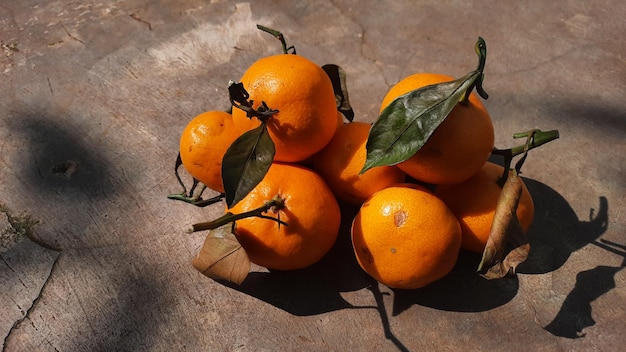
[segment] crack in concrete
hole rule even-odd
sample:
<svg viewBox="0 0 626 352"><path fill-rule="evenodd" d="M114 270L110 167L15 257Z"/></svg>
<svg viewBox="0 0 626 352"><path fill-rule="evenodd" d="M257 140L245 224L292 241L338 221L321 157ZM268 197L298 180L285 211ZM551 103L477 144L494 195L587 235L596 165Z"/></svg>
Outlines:
<svg viewBox="0 0 626 352"><path fill-rule="evenodd" d="M381 66L378 59L374 56L367 55L365 52L365 48L367 44L367 39L366 39L368 35L365 30L365 26L355 20L354 17L350 16L338 5L332 0L328 1L332 6L336 8L342 16L348 19L358 27L359 27L360 33L356 36L360 39L359 46L359 55L364 59L370 62L376 69L382 78L388 88L392 86L387 79Z"/></svg>
<svg viewBox="0 0 626 352"><path fill-rule="evenodd" d="M365 31L364 26L359 23L352 17L345 13L342 8L338 5L333 0L329 0L329 3L338 10L342 17L344 17L348 19L357 26L359 27L360 31L360 35L357 36L360 38L359 53L359 55L371 61L373 61L373 59L366 56L364 53L363 47L365 46Z"/></svg>
<svg viewBox="0 0 626 352"><path fill-rule="evenodd" d="M129 16L134 20L147 25L147 26L150 31L152 30L152 26L151 23L141 18L138 14L132 13Z"/></svg>
<svg viewBox="0 0 626 352"><path fill-rule="evenodd" d="M20 327L22 323L28 319L32 311L33 311L40 301L44 291L48 284L56 267L58 260L58 255L54 260L52 264L49 272L45 280L36 296L33 300L31 305L26 311L24 315L19 319L14 322L6 336L4 337L2 345L2 352L6 351L8 342L15 330L16 330ZM31 324L36 330L36 328L31 320ZM23 308L18 306L21 310Z"/></svg>
<svg viewBox="0 0 626 352"><path fill-rule="evenodd" d="M580 46L574 46L560 53L556 53L534 64L527 66L520 67L512 71L497 73L502 76L509 75L523 74L521 73L531 72L539 68L544 67L549 64L553 64L558 63L561 59L566 58L572 54L575 54L582 51L586 51L593 46L590 45L584 45Z"/></svg>
<svg viewBox="0 0 626 352"><path fill-rule="evenodd" d="M60 249L54 248L38 240L33 234L33 228L40 222L25 212L15 215L4 204L0 204L0 214L3 214L6 218L7 227L2 232L3 236L15 240L7 242L5 246L7 250L12 247L21 239L26 239L43 248L56 252L60 252ZM30 307L25 310L16 302L15 303L19 310L24 316L14 321L6 336L4 337L2 345L2 351L6 350L7 343L10 337L17 328L29 317L31 312L39 301L45 288L51 277L54 269L58 260L58 256L56 256L53 261L43 283L40 288L35 297L32 301ZM19 273L9 262L4 255L0 255L2 262L12 273L19 275ZM20 276L16 279L24 288L28 291L29 287Z"/></svg>
<svg viewBox="0 0 626 352"><path fill-rule="evenodd" d="M360 23L356 21L354 17L350 16L344 12L342 8L338 5L333 0L329 0L329 3L338 10L341 15L342 16L348 19L360 29L360 33L356 36L360 39L359 48L359 55L366 60L372 63L376 68L383 80L386 86L391 87L392 85L388 81L384 74L384 72L381 65L377 64L378 60L375 56L370 56L366 54L364 49L366 45L366 31L364 26Z"/></svg>
<svg viewBox="0 0 626 352"><path fill-rule="evenodd" d="M63 28L67 35L70 39L78 42L84 45L86 45L86 43L84 41L70 33L68 29L62 23L62 28Z"/></svg>

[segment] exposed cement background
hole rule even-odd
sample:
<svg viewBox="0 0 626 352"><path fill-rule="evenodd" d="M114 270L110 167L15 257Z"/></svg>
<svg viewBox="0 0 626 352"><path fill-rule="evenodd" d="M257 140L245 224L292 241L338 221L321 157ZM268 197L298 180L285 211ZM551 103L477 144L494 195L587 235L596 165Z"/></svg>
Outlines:
<svg viewBox="0 0 626 352"><path fill-rule="evenodd" d="M621 1L267 1L132 0L90 1L3 1L0 6L0 202L16 213L27 212L40 221L32 236L0 252L0 332L6 351L459 351L486 350L531 351L616 351L626 345L626 247L626 73L625 10ZM336 248L321 264L303 272L271 275L258 266L241 287L230 287L201 276L191 265L205 234L184 235L182 229L192 223L213 218L223 210L219 205L202 209L165 199L179 189L172 172L180 131L191 118L203 111L228 107L226 86L259 57L280 52L276 40L254 28L257 23L281 30L300 53L320 64L335 63L347 70L350 96L358 120L373 122L386 89L405 76L422 70L460 76L475 67L474 42L479 35L486 39L488 48L485 88L491 95L486 103L493 119L499 148L517 145L511 134L533 128L560 130L561 139L531 152L523 171L536 204L536 220L531 230L532 254L516 279L487 282L472 273L477 257L464 255L451 276L421 291L396 292L373 283L354 263L347 240L347 224Z"/></svg>

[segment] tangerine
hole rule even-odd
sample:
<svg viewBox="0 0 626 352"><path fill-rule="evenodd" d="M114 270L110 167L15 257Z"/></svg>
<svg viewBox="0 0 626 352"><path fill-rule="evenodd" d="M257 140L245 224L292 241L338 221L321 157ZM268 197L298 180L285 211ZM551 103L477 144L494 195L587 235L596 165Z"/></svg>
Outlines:
<svg viewBox="0 0 626 352"><path fill-rule="evenodd" d="M314 157L313 169L321 175L338 199L347 203L360 206L368 197L380 190L389 186L403 182L406 175L398 168L394 166L382 166L373 168L360 175L360 171L366 159L366 144L371 124L363 122L352 122L340 125L335 134L328 145Z"/></svg>
<svg viewBox="0 0 626 352"><path fill-rule="evenodd" d="M345 117L344 114L339 111L337 111L337 128L342 125L345 124L345 120L344 122Z"/></svg>
<svg viewBox="0 0 626 352"><path fill-rule="evenodd" d="M502 189L497 182L504 172L504 167L487 161L483 166L480 171L462 183L453 185L440 185L436 187L435 194L443 200L457 217L461 225L462 233L462 248L478 253L482 253L488 240L497 202ZM533 222L534 214L534 206L532 198L522 180L522 192L516 214L522 228L526 231Z"/></svg>
<svg viewBox="0 0 626 352"><path fill-rule="evenodd" d="M417 153L407 160L397 165L408 175L423 182L434 184L452 184L461 182L467 179L477 172L488 159L494 146L494 128L490 117L485 107L477 95L472 92L469 98L469 104L457 104L447 117L440 125ZM394 100L404 94L428 85L454 80L450 76L431 73L419 73L407 77L399 82L390 89L384 98L381 105L381 111Z"/></svg>
<svg viewBox="0 0 626 352"><path fill-rule="evenodd" d="M270 167L263 180L241 201L228 210L236 214L246 212L263 206L265 202L277 197L283 202L282 206L271 209L268 213L289 225L281 224L271 219L256 217L251 217L236 221L235 234L252 262L271 269L286 270L300 269L309 266L318 261L327 253L334 244L338 234L341 216L339 206L332 193L321 177L311 170L301 165L274 162Z"/></svg>
<svg viewBox="0 0 626 352"><path fill-rule="evenodd" d="M241 78L241 82L249 95L249 99L254 102L252 108L257 109L264 101L270 109L279 110L267 120L268 132L276 147L274 160L286 162L298 162L306 159L320 150L330 141L337 127L337 113L335 96L330 79L323 69L311 61L301 56L293 54L280 54L259 59L248 68ZM233 112L234 122L247 130L260 125L259 119L249 119L243 110L235 108Z"/></svg>
<svg viewBox="0 0 626 352"><path fill-rule="evenodd" d="M222 182L221 171L222 159L228 148L239 136L243 132L233 124L232 114L222 111L207 111L193 118L186 126L181 135L179 147L180 155L183 165L189 174L206 185L208 187L219 192L224 192L224 187Z"/></svg>
<svg viewBox="0 0 626 352"><path fill-rule="evenodd" d="M400 185L386 188L374 194L361 207L353 221L351 233L354 251L359 265L370 275L378 281L392 288L411 289L423 287L447 275L455 265L460 250L461 240L461 229L457 219L444 203L425 187L417 185Z"/></svg>

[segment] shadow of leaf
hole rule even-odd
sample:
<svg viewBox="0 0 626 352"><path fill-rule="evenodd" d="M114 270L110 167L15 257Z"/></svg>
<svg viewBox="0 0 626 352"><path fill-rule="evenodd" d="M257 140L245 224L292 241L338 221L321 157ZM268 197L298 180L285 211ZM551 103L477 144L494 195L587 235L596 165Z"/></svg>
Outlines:
<svg viewBox="0 0 626 352"><path fill-rule="evenodd" d="M584 271L577 274L575 287L567 296L555 318L544 328L554 335L569 338L577 338L585 336L583 329L587 327L595 325L595 321L592 316L592 311L591 302L592 302L615 287L614 275L625 267L599 266L590 270Z"/></svg>
<svg viewBox="0 0 626 352"><path fill-rule="evenodd" d="M532 179L523 179L533 198L535 206L535 219L528 233L531 248L528 259L518 267L517 273L532 274L540 274L553 271L561 267L567 261L571 254L598 239L607 230L608 216L608 202L606 197L599 197L599 207L594 216L592 209L589 221L580 221L574 211L563 197L550 187Z"/></svg>
<svg viewBox="0 0 626 352"><path fill-rule="evenodd" d="M531 249L528 260L518 267L518 272L526 274L543 274L557 270L565 264L573 252L577 251L589 244L596 244L602 247L606 246L598 244L597 240L608 228L608 201L606 197L600 196L597 210L591 209L588 221L580 221L574 211L563 197L546 185L530 179L524 179L526 184L533 197L535 208L535 220L529 231L529 238ZM577 274L575 287L567 296L555 318L544 329L556 336L571 338L578 338L584 336L583 329L595 324L592 314L591 302L603 295L615 287L614 275L622 269L622 267L600 266Z"/></svg>

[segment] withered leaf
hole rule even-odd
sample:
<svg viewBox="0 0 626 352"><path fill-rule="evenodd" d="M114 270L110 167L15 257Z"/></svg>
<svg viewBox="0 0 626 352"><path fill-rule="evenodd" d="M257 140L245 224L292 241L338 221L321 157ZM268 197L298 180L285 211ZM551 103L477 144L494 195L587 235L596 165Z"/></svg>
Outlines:
<svg viewBox="0 0 626 352"><path fill-rule="evenodd" d="M482 276L488 279L496 279L515 274L516 267L526 260L530 249L530 245L525 232L522 228L516 213L522 192L522 180L514 169L510 173L501 191L495 211L494 218L490 233L478 271Z"/></svg>
<svg viewBox="0 0 626 352"><path fill-rule="evenodd" d="M250 270L250 261L247 254L232 232L232 223L228 223L209 232L197 257L193 259L192 263L195 268L204 275L215 280L225 280L237 284L241 284L247 276Z"/></svg>

